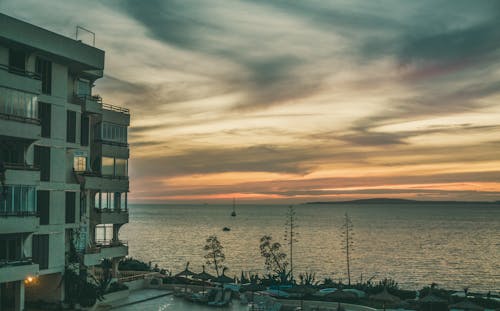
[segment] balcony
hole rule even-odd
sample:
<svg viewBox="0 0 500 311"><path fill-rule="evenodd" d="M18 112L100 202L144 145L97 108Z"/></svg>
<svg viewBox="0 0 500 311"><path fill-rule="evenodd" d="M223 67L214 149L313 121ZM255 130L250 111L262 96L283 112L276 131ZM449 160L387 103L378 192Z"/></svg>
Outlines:
<svg viewBox="0 0 500 311"><path fill-rule="evenodd" d="M39 264L33 264L31 258L24 258L14 261L4 261L0 260L0 283L16 281L23 280L29 276L33 276L37 274L39 270Z"/></svg>
<svg viewBox="0 0 500 311"><path fill-rule="evenodd" d="M121 125L128 126L130 125L130 113L129 109L125 108L104 103L103 102L102 107L103 121Z"/></svg>
<svg viewBox="0 0 500 311"><path fill-rule="evenodd" d="M39 230L39 219L36 212L21 211L15 212L7 212L0 210L0 234L6 234L28 232L34 232Z"/></svg>
<svg viewBox="0 0 500 311"><path fill-rule="evenodd" d="M33 141L40 139L41 130L40 123L39 119L26 118L0 112L0 119L4 119L0 121L0 133L4 133L10 137L20 138L27 139Z"/></svg>
<svg viewBox="0 0 500 311"><path fill-rule="evenodd" d="M80 105L82 108L82 112L84 112L94 114L102 114L103 105L102 102L102 98L98 95L93 96L89 95L83 95L73 94L68 100L69 102L73 104Z"/></svg>
<svg viewBox="0 0 500 311"><path fill-rule="evenodd" d="M40 173L39 168L35 166L22 163L5 163L6 172L5 176L7 183L12 184L32 185L36 185L40 179Z"/></svg>
<svg viewBox="0 0 500 311"><path fill-rule="evenodd" d="M41 93L41 83L39 75L35 73L24 70L17 69L0 63L0 85L15 89L37 94Z"/></svg>
<svg viewBox="0 0 500 311"><path fill-rule="evenodd" d="M92 217L96 224L125 224L129 222L129 215L128 210L118 209L120 210L110 209L94 209L95 213L93 213Z"/></svg>
<svg viewBox="0 0 500 311"><path fill-rule="evenodd" d="M128 255L128 245L126 241L118 240L98 240L93 247L87 249L84 255L84 265L88 266L92 266L96 265L100 263L102 259L107 258L115 258L124 257Z"/></svg>
<svg viewBox="0 0 500 311"><path fill-rule="evenodd" d="M114 176L102 175L94 173L85 172L83 173L79 173L79 175L84 177L85 183L85 189L99 190L109 192L129 192L129 183L128 176Z"/></svg>

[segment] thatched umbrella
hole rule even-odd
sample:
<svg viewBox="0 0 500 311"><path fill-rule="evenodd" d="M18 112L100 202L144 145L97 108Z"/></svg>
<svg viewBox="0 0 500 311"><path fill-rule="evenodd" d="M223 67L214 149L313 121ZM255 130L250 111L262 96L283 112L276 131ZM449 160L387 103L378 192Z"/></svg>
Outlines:
<svg viewBox="0 0 500 311"><path fill-rule="evenodd" d="M456 309L468 311L483 311L484 309L484 308L468 300L466 300L449 306L450 309Z"/></svg>
<svg viewBox="0 0 500 311"><path fill-rule="evenodd" d="M205 290L205 281L212 280L216 278L216 277L206 272L205 271L205 265L202 266L203 271L200 273L192 275L194 276L192 277L198 279L202 281L203 291Z"/></svg>
<svg viewBox="0 0 500 311"><path fill-rule="evenodd" d="M195 275L195 273L189 270L189 262L187 262L184 270L176 274L175 277L185 277L187 280L187 277ZM186 279L185 286L185 292L187 292L187 281Z"/></svg>

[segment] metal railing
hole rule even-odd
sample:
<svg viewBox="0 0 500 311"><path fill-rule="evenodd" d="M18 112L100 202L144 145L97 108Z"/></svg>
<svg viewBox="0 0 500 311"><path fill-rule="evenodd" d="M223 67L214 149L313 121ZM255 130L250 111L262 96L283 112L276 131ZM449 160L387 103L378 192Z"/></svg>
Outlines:
<svg viewBox="0 0 500 311"><path fill-rule="evenodd" d="M37 171L41 169L38 166L26 164L27 163L21 163L5 162L4 164L6 169L19 170L24 170Z"/></svg>
<svg viewBox="0 0 500 311"><path fill-rule="evenodd" d="M32 72L22 69L14 67L4 64L0 64L0 69L17 75L23 76L34 79L39 80L41 80L41 78L39 74L34 72Z"/></svg>
<svg viewBox="0 0 500 311"><path fill-rule="evenodd" d="M124 208L94 208L94 210L98 213L128 213L128 209Z"/></svg>
<svg viewBox="0 0 500 311"><path fill-rule="evenodd" d="M123 246L127 246L128 244L129 243L125 240L107 240L97 239L95 242L97 247L108 247Z"/></svg>
<svg viewBox="0 0 500 311"><path fill-rule="evenodd" d="M4 208L1 207L1 202L0 205L0 217L38 217L38 212L36 211L31 211L13 210L8 210ZM0 199L1 201L1 197Z"/></svg>
<svg viewBox="0 0 500 311"><path fill-rule="evenodd" d="M129 112L131 111L127 108L116 106L104 103L102 105L103 109L113 111L122 113L127 114L131 113Z"/></svg>
<svg viewBox="0 0 500 311"><path fill-rule="evenodd" d="M84 104L86 100L93 101L97 103L101 103L102 105L102 98L98 95L80 95L73 93L73 94L69 96L68 101L74 104L81 105L83 105Z"/></svg>
<svg viewBox="0 0 500 311"><path fill-rule="evenodd" d="M127 143L123 142L119 142L108 140L103 139L99 138L95 138L94 141L95 142L99 143L104 144L121 147L127 147L130 145Z"/></svg>
<svg viewBox="0 0 500 311"><path fill-rule="evenodd" d="M0 268L7 266L17 266L30 265L34 262L32 262L32 257L23 257L25 258L21 258L14 260L12 260L0 259Z"/></svg>
<svg viewBox="0 0 500 311"><path fill-rule="evenodd" d="M10 120L16 121L33 124L38 125L40 125L40 119L37 119L26 117L10 114L8 114L0 112L0 118Z"/></svg>

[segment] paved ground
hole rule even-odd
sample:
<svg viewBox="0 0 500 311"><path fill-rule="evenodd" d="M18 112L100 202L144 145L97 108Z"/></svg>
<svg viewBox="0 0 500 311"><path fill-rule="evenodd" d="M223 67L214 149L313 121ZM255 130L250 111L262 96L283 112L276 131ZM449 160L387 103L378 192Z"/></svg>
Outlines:
<svg viewBox="0 0 500 311"><path fill-rule="evenodd" d="M119 301L113 303L112 311L134 311L138 310L145 311L168 311L172 310L179 311L199 311L214 310L214 308L189 302L181 298L174 297L170 292L159 290L146 289L132 292L130 296L127 300ZM238 300L234 300L232 305L224 310L239 311L247 311L249 307L240 305ZM143 301L135 304L130 304L135 301ZM129 305L123 305L128 303Z"/></svg>

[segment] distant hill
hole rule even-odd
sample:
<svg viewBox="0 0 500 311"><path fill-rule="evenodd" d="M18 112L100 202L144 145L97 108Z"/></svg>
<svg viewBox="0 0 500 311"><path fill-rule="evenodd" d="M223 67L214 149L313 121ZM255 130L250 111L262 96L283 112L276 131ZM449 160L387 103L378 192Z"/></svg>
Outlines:
<svg viewBox="0 0 500 311"><path fill-rule="evenodd" d="M496 204L500 203L500 201L493 202L485 201L424 201L404 199L382 198L374 198L370 199L363 199L343 201L326 201L308 202L304 204L413 204L417 203L420 204L437 204L435 203L444 204L479 204L477 203L484 204Z"/></svg>

